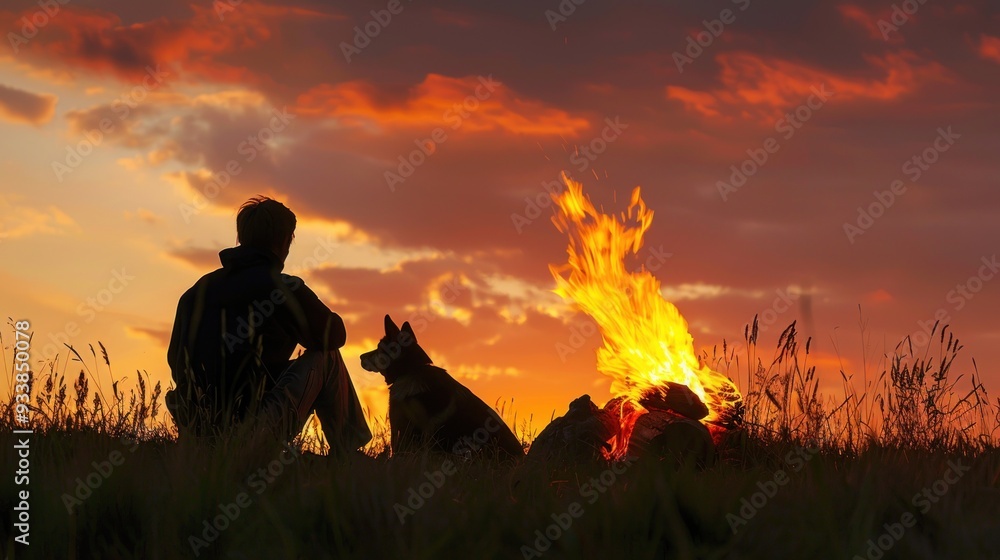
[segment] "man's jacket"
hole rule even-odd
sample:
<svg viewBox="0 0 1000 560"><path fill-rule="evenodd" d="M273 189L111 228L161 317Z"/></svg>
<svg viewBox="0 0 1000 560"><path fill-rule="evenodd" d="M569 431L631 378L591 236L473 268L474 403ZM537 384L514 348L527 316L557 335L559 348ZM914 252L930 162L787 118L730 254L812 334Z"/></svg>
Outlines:
<svg viewBox="0 0 1000 560"><path fill-rule="evenodd" d="M346 331L342 318L330 310L300 278L280 273L284 263L270 251L242 245L222 250L219 254L222 267L203 276L179 300L167 357L176 389L167 395L167 406L182 430L202 434L243 419L289 364L289 359L298 343L306 349L334 350L346 343Z"/></svg>

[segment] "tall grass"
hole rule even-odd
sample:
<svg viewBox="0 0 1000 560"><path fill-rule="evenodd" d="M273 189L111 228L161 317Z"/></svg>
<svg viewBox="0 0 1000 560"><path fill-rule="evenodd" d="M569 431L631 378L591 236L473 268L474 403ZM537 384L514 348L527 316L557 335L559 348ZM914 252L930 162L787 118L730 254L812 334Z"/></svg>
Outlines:
<svg viewBox="0 0 1000 560"><path fill-rule="evenodd" d="M128 437L139 440L176 438L176 430L172 423L161 416L161 383L157 381L150 392L148 373L137 371L135 381L127 393L118 386L131 381L127 378L117 379L112 371L110 358L103 343L97 342L102 354L99 360L93 345L89 345L94 367L90 367L78 351L69 345L65 357L57 356L45 365L41 373L32 372L29 383L31 428L37 433L45 434L50 432L93 433L117 438ZM7 429L19 429L15 421L15 402L12 383L6 399L0 406L0 427ZM102 362L111 381L110 391L106 394L100 383ZM13 379L13 359L5 372L6 379ZM5 346L3 352L4 364L8 364ZM68 380L72 380L72 395L69 391ZM95 384L95 390L91 391L91 379ZM0 334L0 345L4 341Z"/></svg>
<svg viewBox="0 0 1000 560"><path fill-rule="evenodd" d="M858 388L857 373L839 370L840 394L823 393L815 364L811 364L811 338L802 343L794 322L783 330L770 357L759 346L759 326L757 316L746 328L740 349L724 344L701 356L703 362L734 379L743 394L742 431L756 441L818 444L827 449L856 456L872 446L907 449L944 450L970 455L996 447L1000 436L1000 398L990 398L976 367L968 374L955 375L952 369L963 346L947 325L935 324L930 335L932 343L918 353L909 337L897 344L874 379L863 378ZM135 379L116 378L105 346L99 341L100 356L90 344L90 364L74 347L46 364L41 372L32 373L30 410L34 431L90 432L115 437L174 440L177 432L172 420L162 413L162 383L150 384L148 373L136 371ZM532 417L519 419L513 400L499 400L493 405L527 448L539 431ZM370 456L384 454L388 446L388 418L369 418L375 437L365 450ZM319 452L328 449L312 418L299 443ZM15 429L13 386L0 406L0 428ZM13 361L4 345L5 378L12 379ZM98 382L103 376L112 380L108 392ZM119 386L132 383L127 392Z"/></svg>
<svg viewBox="0 0 1000 560"><path fill-rule="evenodd" d="M724 343L720 352L703 352L702 361L735 379L743 394L743 427L751 438L765 442L807 443L844 454L857 455L873 447L943 451L973 454L997 447L1000 425L1000 397L992 401L976 369L967 376L951 371L963 346L946 325L935 324L930 335L931 344L917 352L909 336L897 344L874 379L862 378L858 388L857 373L838 370L841 392L832 394L821 390L816 365L811 364L811 339L801 342L794 322L781 332L772 355L766 358L758 344L759 324L756 316L744 331L744 343L739 350ZM867 363L861 367L867 374Z"/></svg>
<svg viewBox="0 0 1000 560"><path fill-rule="evenodd" d="M73 349L35 374L32 384L32 547L15 547L11 533L14 487L11 476L0 479L0 550L9 558L192 558L191 539L243 492L253 499L198 558L439 558L460 555L476 558L519 558L572 502L582 504L585 512L542 553L542 558L854 558L903 513L914 511L910 498L940 479L956 459L974 467L927 512L918 512L918 524L882 558L987 558L1000 549L995 527L1000 488L1000 457L996 445L1000 401L991 401L975 370L967 377L952 372L962 345L945 327L935 328L935 346L917 355L908 340L897 346L873 378L838 371L842 395L824 395L811 353L811 341L801 343L794 323L784 330L770 353L759 347L757 320L746 328L743 349L723 345L720 352L702 355L705 362L736 380L744 394L743 425L719 442L721 460L706 470L646 461L630 466L592 502L583 499L582 488L609 470L605 464L555 471L538 462L507 464L458 460L455 471L402 521L398 509L450 459L427 453L388 458L388 422L370 418L375 439L362 453L322 457L292 449L293 458L258 494L250 478L288 458L290 452L226 439L213 446L176 439L176 429L160 408L161 387L139 371L134 380L115 377L104 345L84 356ZM66 507L66 497L115 452L126 458L80 505ZM532 418L518 418L513 401L493 403L526 446L537 433ZM780 471L789 481L735 529L732 520ZM0 407L0 447L13 446L13 398L11 394ZM821 451L796 471L786 457L789 451L806 446ZM0 467L7 474L15 467L10 453L2 453ZM304 450L324 447L306 436L295 443ZM112 378L110 388L98 385L99 377ZM142 440L134 448L121 441Z"/></svg>

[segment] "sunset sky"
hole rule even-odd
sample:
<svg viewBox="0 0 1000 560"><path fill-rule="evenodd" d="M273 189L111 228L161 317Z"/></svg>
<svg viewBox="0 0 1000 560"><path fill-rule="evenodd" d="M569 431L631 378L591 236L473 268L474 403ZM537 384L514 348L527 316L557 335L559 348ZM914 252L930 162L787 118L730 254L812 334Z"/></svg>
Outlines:
<svg viewBox="0 0 1000 560"><path fill-rule="evenodd" d="M604 403L610 384L595 369L596 335L576 337L584 318L558 297L548 265L565 262L567 238L552 225L547 190L565 169L607 212L623 211L636 184L656 216L633 266L647 265L688 321L698 350L742 339L744 324L763 313L768 352L782 328L794 320L814 340L815 364L831 389L840 386L840 369L858 378L878 367L899 340L944 316L965 345L956 373L971 373L974 357L988 388L1000 392L1000 281L1000 134L1000 12L991 1L802 1L618 2L595 0L482 3L443 2L156 2L51 0L48 14L34 1L4 1L0 21L5 38L0 55L0 259L0 310L34 326L33 359L44 360L103 341L119 379L144 369L155 380L169 381L165 350L178 298L201 275L219 267L218 250L235 245L235 208L253 194L271 195L287 203L300 220L284 272L301 276L349 326L345 358L367 404L378 412L386 406L382 377L363 371L357 357L381 336L382 315L426 321L417 338L434 359L489 403L512 399L520 419L533 413L537 429L583 392Z"/></svg>

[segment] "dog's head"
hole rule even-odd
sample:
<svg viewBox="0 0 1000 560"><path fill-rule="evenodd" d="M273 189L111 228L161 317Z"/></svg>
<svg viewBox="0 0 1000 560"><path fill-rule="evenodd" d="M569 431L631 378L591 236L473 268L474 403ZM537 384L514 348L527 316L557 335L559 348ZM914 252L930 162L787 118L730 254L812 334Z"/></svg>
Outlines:
<svg viewBox="0 0 1000 560"><path fill-rule="evenodd" d="M361 364L365 370L382 374L387 384L391 384L399 377L411 369L432 363L431 359L417 343L416 337L409 323L405 321L401 328L397 327L388 314L384 320L385 335L379 342L377 348L361 355Z"/></svg>

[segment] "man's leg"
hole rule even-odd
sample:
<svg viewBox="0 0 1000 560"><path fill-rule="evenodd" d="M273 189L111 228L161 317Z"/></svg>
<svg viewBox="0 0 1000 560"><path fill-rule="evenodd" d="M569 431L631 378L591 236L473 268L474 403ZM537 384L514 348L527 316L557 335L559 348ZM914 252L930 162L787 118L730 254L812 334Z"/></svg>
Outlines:
<svg viewBox="0 0 1000 560"><path fill-rule="evenodd" d="M326 353L318 352L323 358L323 370L327 380L313 406L319 419L325 436L331 448L338 447L345 450L355 450L368 443L373 437L364 415L363 409L339 349Z"/></svg>
<svg viewBox="0 0 1000 560"><path fill-rule="evenodd" d="M361 405L339 350L325 352L313 350L305 352L298 358L281 374L272 390L264 397L262 405L265 421L277 423L273 428L288 438L294 437L302 428L314 408L331 448L358 449L372 439L372 435L365 419Z"/></svg>

